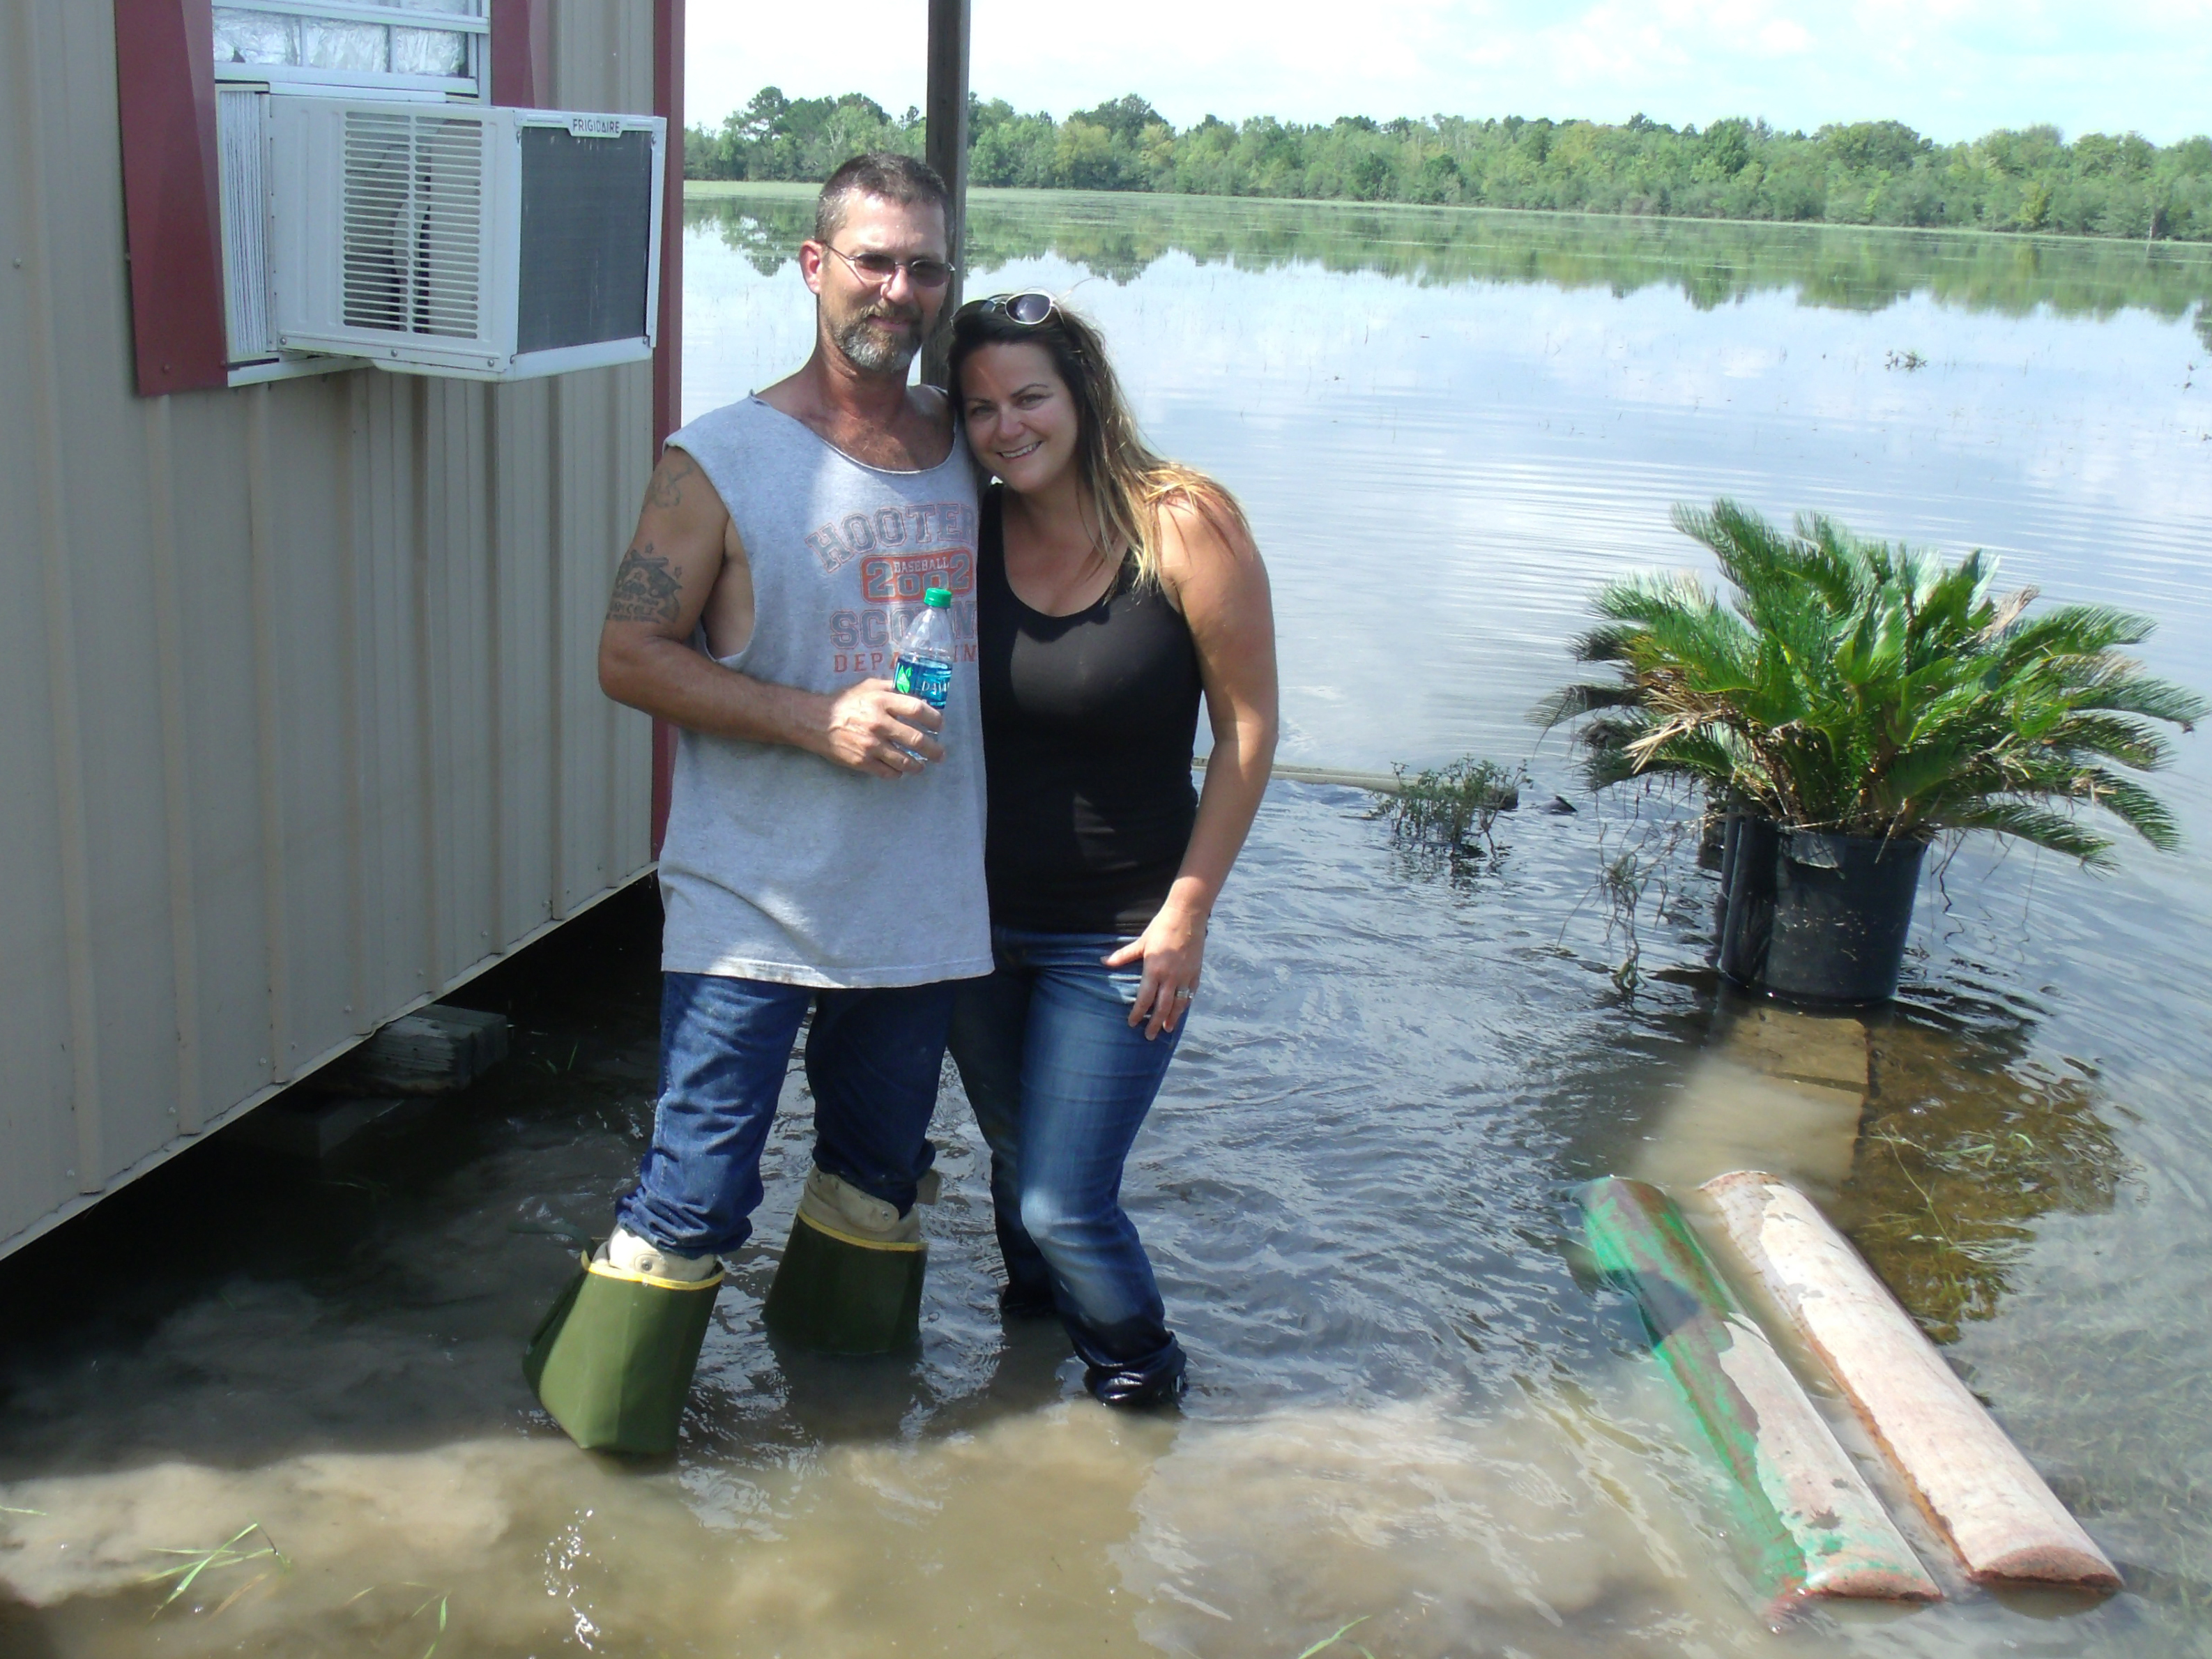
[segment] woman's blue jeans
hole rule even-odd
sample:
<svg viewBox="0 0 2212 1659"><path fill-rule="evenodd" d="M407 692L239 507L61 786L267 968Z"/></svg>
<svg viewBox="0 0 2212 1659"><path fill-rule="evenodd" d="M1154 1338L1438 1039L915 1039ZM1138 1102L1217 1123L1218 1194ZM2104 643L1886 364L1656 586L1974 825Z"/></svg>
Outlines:
<svg viewBox="0 0 2212 1659"><path fill-rule="evenodd" d="M1101 959L1130 940L1110 934L1042 933L994 927L994 972L961 984L954 1005L949 1044L993 1158L992 1188L1011 1304L1042 1304L1048 1295L1102 1398L1166 1399L1179 1389L1185 1356L1164 1322L1164 1309L1150 1263L1119 1196L1126 1155L1161 1085L1181 1030L1151 1040L1127 1022L1140 984L1140 963L1109 970Z"/></svg>

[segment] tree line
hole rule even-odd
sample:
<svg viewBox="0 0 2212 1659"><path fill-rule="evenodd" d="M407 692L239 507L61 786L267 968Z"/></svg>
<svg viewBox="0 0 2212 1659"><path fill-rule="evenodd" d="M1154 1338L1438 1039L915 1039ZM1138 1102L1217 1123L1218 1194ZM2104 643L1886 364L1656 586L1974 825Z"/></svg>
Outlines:
<svg viewBox="0 0 2212 1659"><path fill-rule="evenodd" d="M1997 131L1974 141L1941 145L1895 120L1826 125L1809 134L1736 118L1678 129L1638 116L1623 125L1513 118L1343 118L1308 125L1257 116L1235 125L1210 117L1180 131L1133 94L1058 120L1047 112L1021 113L1005 100L969 98L969 180L978 185L1479 206L1649 216L2036 232L2144 239L2212 240L2212 137L2199 135L2161 148L2136 135L2084 134L2069 143L2051 125ZM922 154L927 123L917 108L896 116L861 94L794 100L769 86L714 130L696 125L686 134L685 176L699 179L819 180L850 154L874 148Z"/></svg>

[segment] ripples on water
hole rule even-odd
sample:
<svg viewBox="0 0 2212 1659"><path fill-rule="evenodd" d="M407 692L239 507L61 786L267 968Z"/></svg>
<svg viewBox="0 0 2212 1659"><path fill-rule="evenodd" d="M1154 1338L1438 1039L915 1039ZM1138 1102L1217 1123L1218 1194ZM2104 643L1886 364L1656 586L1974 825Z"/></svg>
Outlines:
<svg viewBox="0 0 2212 1659"><path fill-rule="evenodd" d="M1553 817L1532 806L1572 785L1556 744L1534 748L1522 712L1559 680L1588 592L1609 574L1699 556L1666 526L1669 503L1732 493L1771 513L1819 507L1868 532L2001 550L2008 579L2156 613L2155 666L2212 686L2202 564L2212 522L2203 266L1976 240L1066 198L981 204L976 288L1071 288L1105 327L1154 438L1238 489L1268 550L1282 622L1288 759L1342 767L1526 756L1535 780L1498 867L1440 871L1397 852L1354 793L1279 785L1222 908L1203 1001L1128 1179L1197 1382L1182 1420L1119 1419L1090 1405L1052 1332L1000 1328L980 1144L951 1087L921 1356L863 1364L776 1352L755 1320L807 1153L803 1084L792 1079L758 1234L720 1302L678 1460L642 1475L575 1453L531 1412L514 1360L579 1232L600 1226L646 1133L653 1064L650 902L634 895L471 991L522 1024L519 1058L461 1101L307 1186L210 1146L9 1264L18 1327L0 1433L0 1647L7 1654L691 1652L1294 1655L1346 1622L1376 1655L1759 1652L1769 1646L1685 1421L1651 1366L1633 1312L1573 1270L1572 1184L1667 1152L1718 1000L1703 969L1705 877L1642 924L1646 988L1624 1000L1593 872L1635 830L1621 801ZM2212 1637L2206 1273L2206 933L2212 758L2192 739L2167 782L2191 846L2096 882L2050 860L1969 846L1923 894L1905 1000L1872 1027L1873 1096L1835 1210L2128 1573L2131 1591L2087 1613L1965 1598L1911 1616L1814 1614L1792 1648L1888 1654L2202 1652ZM810 313L780 250L794 198L766 196L696 223L687 252L690 397L696 411L776 377L804 353ZM216 1565L166 1612L146 1576L258 1520L289 1559Z"/></svg>

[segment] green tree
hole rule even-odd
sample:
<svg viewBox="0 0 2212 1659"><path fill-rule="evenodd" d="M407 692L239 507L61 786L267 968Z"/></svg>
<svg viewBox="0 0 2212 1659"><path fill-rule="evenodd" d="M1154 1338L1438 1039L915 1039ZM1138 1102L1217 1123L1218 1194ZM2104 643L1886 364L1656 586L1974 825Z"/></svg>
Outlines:
<svg viewBox="0 0 2212 1659"><path fill-rule="evenodd" d="M1620 125L1545 118L1351 118L1308 125L1260 115L1233 125L1210 115L1181 133L1133 92L1056 120L1048 112L1022 112L1005 100L970 98L969 176L976 185L1483 206L1649 216L1904 226L1949 226L2136 239L2212 240L2212 137L2198 136L2161 149L2136 134L2087 133L2069 144L2050 125L1999 131L1967 143L1939 144L1894 119L1828 125L1809 136L1739 116L1676 130L1638 114ZM714 130L695 125L686 136L687 177L741 179L817 179L860 148L921 151L926 134L918 111L896 117L861 94L794 100L769 86Z"/></svg>

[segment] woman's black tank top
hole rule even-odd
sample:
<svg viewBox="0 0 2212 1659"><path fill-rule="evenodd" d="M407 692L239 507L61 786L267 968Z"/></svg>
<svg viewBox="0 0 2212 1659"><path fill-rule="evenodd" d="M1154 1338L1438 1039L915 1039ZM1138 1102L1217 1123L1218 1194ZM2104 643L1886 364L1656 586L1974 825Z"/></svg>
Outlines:
<svg viewBox="0 0 2212 1659"><path fill-rule="evenodd" d="M986 873L994 924L1037 932L1139 934L1165 899L1186 851L1196 811L1191 765L1201 688L1196 651L1187 623L1156 586L1138 590L1127 568L1103 599L1077 614L1054 617L1029 608L1013 593L1005 573L1001 486L992 486L981 504L978 552L978 668L988 785Z"/></svg>

